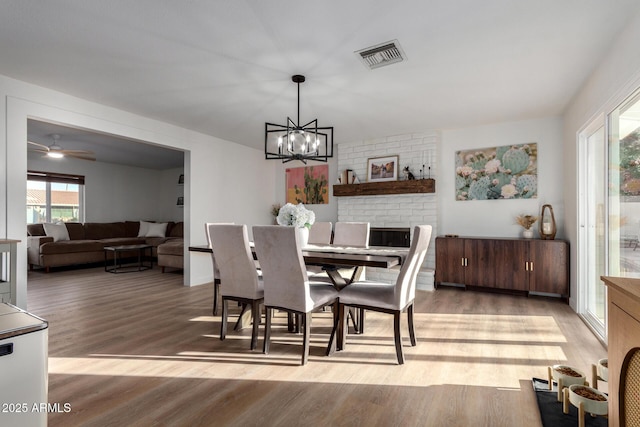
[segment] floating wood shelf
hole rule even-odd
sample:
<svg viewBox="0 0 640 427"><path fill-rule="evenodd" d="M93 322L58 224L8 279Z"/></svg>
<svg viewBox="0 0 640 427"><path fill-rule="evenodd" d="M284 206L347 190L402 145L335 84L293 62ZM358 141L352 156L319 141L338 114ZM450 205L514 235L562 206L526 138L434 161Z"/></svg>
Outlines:
<svg viewBox="0 0 640 427"><path fill-rule="evenodd" d="M385 195L398 194L421 193L435 193L435 179L422 179L420 180L390 181L376 182L371 182L356 184L333 185L333 195L337 197L351 196Z"/></svg>

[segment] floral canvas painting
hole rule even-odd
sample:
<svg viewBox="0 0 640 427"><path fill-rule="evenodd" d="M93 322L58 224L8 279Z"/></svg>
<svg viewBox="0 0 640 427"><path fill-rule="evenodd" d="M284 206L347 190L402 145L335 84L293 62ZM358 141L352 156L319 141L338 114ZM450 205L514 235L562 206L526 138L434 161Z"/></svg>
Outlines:
<svg viewBox="0 0 640 427"><path fill-rule="evenodd" d="M328 188L328 165L318 165L312 166L286 169L286 202L294 204L302 203L305 204L328 204L329 195Z"/></svg>
<svg viewBox="0 0 640 427"><path fill-rule="evenodd" d="M455 183L457 200L488 200L511 199L524 199L537 198L537 142L528 144L510 145L480 149L456 151L456 172Z"/></svg>

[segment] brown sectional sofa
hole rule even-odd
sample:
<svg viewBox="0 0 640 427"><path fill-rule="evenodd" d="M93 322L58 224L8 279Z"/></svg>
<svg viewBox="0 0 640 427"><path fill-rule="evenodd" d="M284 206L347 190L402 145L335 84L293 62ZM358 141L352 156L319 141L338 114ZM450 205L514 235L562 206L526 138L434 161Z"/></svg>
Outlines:
<svg viewBox="0 0 640 427"><path fill-rule="evenodd" d="M168 267L180 269L183 269L183 254L184 248L183 239L176 239L165 242L157 247L157 263L161 268L163 273L165 272L165 268Z"/></svg>
<svg viewBox="0 0 640 427"><path fill-rule="evenodd" d="M103 262L105 258L104 246L139 244L148 244L153 246L152 252L154 257L158 257L158 247L167 244L183 246L183 222L168 222L165 234L166 237L138 237L140 221L126 221L122 222L102 223L65 223L70 239L55 242L53 237L46 236L43 224L31 224L27 226L28 238L28 262L31 269L35 267L44 267L48 272L50 267L54 267ZM177 266L177 260L173 260L171 266ZM183 268L181 262L179 268Z"/></svg>

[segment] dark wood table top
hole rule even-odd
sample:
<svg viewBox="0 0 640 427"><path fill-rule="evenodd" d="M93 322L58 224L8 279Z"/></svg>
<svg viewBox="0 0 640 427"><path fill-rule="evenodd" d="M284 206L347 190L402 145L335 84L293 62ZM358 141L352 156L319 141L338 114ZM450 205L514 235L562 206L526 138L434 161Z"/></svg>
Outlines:
<svg viewBox="0 0 640 427"><path fill-rule="evenodd" d="M310 250L301 250L306 264L315 265L346 266L357 266L387 268L391 268L400 265L403 260L403 254L406 255L408 248L398 248L398 254L388 248L384 248L390 252L384 255L366 253L377 251L373 248L362 248L360 254L358 248L349 248L349 253L341 253L339 248L333 248L327 247L327 252L319 247ZM189 251L196 252L212 253L212 249L205 245L189 246Z"/></svg>

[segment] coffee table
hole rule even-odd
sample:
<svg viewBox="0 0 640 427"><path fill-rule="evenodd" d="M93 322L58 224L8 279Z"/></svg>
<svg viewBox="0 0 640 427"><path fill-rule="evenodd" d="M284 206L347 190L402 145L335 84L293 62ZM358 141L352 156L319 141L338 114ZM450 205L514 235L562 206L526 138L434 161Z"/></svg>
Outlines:
<svg viewBox="0 0 640 427"><path fill-rule="evenodd" d="M151 245L143 244L137 244L133 245L104 246L105 266L105 271L112 273L121 273L141 271L153 268L152 247ZM132 263L131 265L123 266L122 261L122 254L128 252L132 252L137 250L137 263ZM113 266L109 268L107 256L109 252L113 253ZM149 264L144 264L145 257L149 260ZM149 251L147 256L146 250Z"/></svg>

